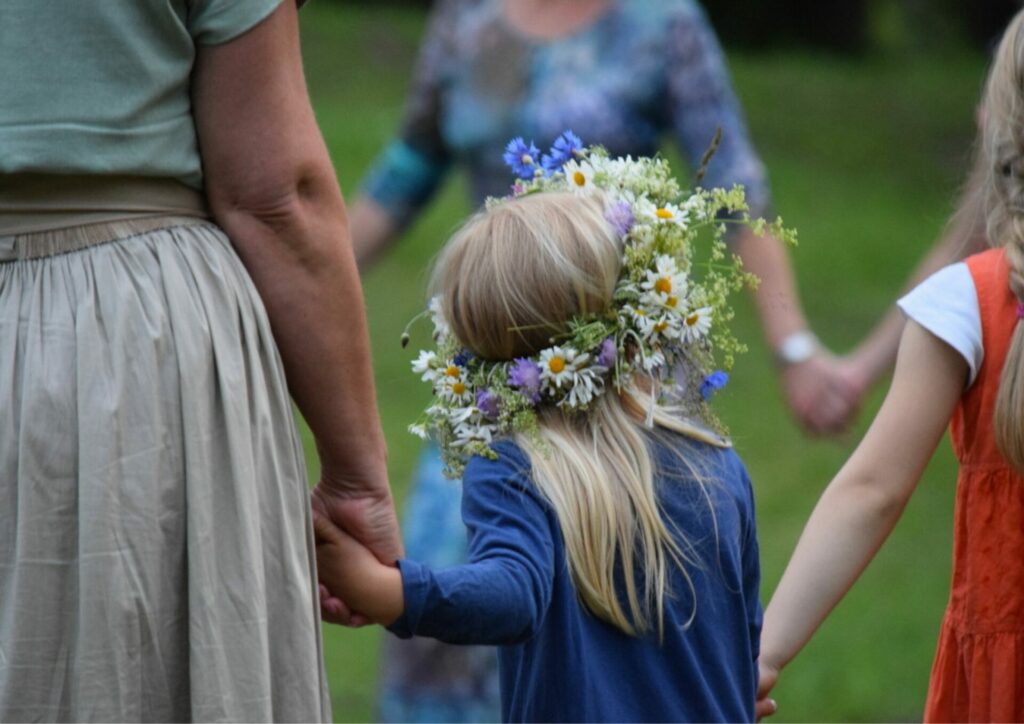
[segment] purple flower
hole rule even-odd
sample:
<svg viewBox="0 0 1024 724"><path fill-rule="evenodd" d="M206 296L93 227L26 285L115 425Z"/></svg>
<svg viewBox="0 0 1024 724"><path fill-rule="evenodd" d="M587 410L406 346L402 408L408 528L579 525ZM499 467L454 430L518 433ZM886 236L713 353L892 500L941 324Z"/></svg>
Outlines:
<svg viewBox="0 0 1024 724"><path fill-rule="evenodd" d="M623 200L619 200L608 207L605 211L605 217L615 230L619 236L626 236L636 221L631 207L629 203Z"/></svg>
<svg viewBox="0 0 1024 724"><path fill-rule="evenodd" d="M476 405L486 418L497 419L500 409L500 398L488 389L477 390L476 399Z"/></svg>
<svg viewBox="0 0 1024 724"><path fill-rule="evenodd" d="M528 146L521 137L516 137L507 144L503 157L504 161L518 177L525 179L531 179L535 176L535 172L538 167L537 160L540 154L539 149L531 142Z"/></svg>
<svg viewBox="0 0 1024 724"><path fill-rule="evenodd" d="M463 349L453 357L453 362L454 364L461 367L465 367L473 358L473 354L469 350Z"/></svg>
<svg viewBox="0 0 1024 724"><path fill-rule="evenodd" d="M522 195L525 191L525 185L518 181L511 185L511 195L516 196Z"/></svg>
<svg viewBox="0 0 1024 724"><path fill-rule="evenodd" d="M549 153L542 158L542 164L545 172L549 175L560 170L565 163L575 157L580 156L583 149L582 140L570 130L566 130L556 139Z"/></svg>
<svg viewBox="0 0 1024 724"><path fill-rule="evenodd" d="M617 351L614 338L610 336L603 340L599 348L599 352L597 358L597 364L607 369L611 369L615 364L617 356Z"/></svg>
<svg viewBox="0 0 1024 724"><path fill-rule="evenodd" d="M534 404L540 401L541 367L528 358L517 358L509 372L508 384L516 388Z"/></svg>
<svg viewBox="0 0 1024 724"><path fill-rule="evenodd" d="M711 397L714 392L725 387L729 379L729 375L725 372L721 370L717 370L706 376L700 387L700 392L703 398L707 400Z"/></svg>

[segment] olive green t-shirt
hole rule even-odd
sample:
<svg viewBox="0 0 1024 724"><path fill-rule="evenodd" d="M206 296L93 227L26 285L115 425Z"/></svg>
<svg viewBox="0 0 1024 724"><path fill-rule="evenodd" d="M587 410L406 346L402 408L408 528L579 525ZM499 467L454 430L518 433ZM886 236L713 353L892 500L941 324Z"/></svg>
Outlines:
<svg viewBox="0 0 1024 724"><path fill-rule="evenodd" d="M197 45L216 45L235 39L267 17L283 0L0 0L0 174L32 173L129 175L177 179L195 188L202 189L202 173L190 98L190 79Z"/></svg>

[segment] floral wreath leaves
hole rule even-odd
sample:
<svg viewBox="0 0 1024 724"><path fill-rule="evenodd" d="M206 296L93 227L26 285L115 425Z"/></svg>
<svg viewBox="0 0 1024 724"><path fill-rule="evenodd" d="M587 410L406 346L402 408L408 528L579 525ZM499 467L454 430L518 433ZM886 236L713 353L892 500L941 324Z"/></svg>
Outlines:
<svg viewBox="0 0 1024 724"><path fill-rule="evenodd" d="M437 298L431 299L426 313L434 320L434 349L420 351L412 370L433 387L434 399L410 432L439 443L447 475L458 478L472 455L494 456L490 442L514 433L537 435L537 409L554 406L569 414L583 414L600 395L625 388L638 373L655 379L661 392L651 404L681 406L688 416L718 430L723 430L707 401L726 384L736 354L746 351L728 326L735 313L728 301L731 294L758 281L728 249L725 241L728 225L748 225L757 235L769 232L786 242L795 243L796 234L781 223L751 219L742 187L702 189L699 184L722 135L720 128L702 160L693 189L681 189L666 160L660 157L612 157L600 146L585 147L580 137L566 130L545 154L519 137L508 142L502 157L517 178L507 199L487 199L487 208L527 194L570 191L583 196L600 191L606 201L605 218L623 241L623 267L608 311L571 320L565 331L536 355L505 361L482 360L463 349L446 324ZM700 261L694 255L700 245L707 244Z"/></svg>

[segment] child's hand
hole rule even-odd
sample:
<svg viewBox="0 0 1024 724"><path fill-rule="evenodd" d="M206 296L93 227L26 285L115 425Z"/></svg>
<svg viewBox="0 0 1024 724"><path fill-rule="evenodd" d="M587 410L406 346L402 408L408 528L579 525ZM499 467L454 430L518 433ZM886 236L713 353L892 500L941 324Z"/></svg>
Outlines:
<svg viewBox="0 0 1024 724"><path fill-rule="evenodd" d="M762 661L758 661L759 677L755 710L755 721L760 721L763 717L770 716L776 713L778 708L776 701L767 696L778 680L780 670Z"/></svg>
<svg viewBox="0 0 1024 724"><path fill-rule="evenodd" d="M314 512L314 530L316 538L316 552L319 580L334 595L343 600L348 607L376 623L389 626L402 614L404 607L401 576L397 568L380 563L373 553L322 515Z"/></svg>

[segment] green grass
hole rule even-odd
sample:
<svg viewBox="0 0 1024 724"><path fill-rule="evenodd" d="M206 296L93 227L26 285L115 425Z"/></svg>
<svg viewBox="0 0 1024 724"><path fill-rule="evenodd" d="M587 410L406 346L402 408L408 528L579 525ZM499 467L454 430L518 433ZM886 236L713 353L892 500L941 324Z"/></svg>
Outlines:
<svg viewBox="0 0 1024 724"><path fill-rule="evenodd" d="M731 68L757 145L769 169L778 212L800 231L801 244L792 254L809 318L821 337L838 351L850 348L894 301L909 270L942 228L966 164L974 108L984 70L983 58L964 55L843 60L811 55L732 55ZM946 442L932 463L891 540L801 656L787 670L776 691L782 721L890 721L920 719L935 640L948 589L955 465ZM307 73L316 111L345 191L351 199L372 157L396 130L423 20L418 10L313 3L301 14ZM764 577L763 594L766 601L821 490L851 452L882 398L879 389L866 404L857 430L841 442L809 440L790 422L750 303L740 303L737 332L750 343L750 352L739 360L719 405L756 485ZM390 474L400 501L419 445L405 430L427 401L425 388L407 370L412 353L398 346L403 327L422 307L425 266L467 210L461 180L455 177L391 255L364 280L381 412L390 450ZM325 633L329 673L337 720L371 719L380 631L330 628Z"/></svg>

